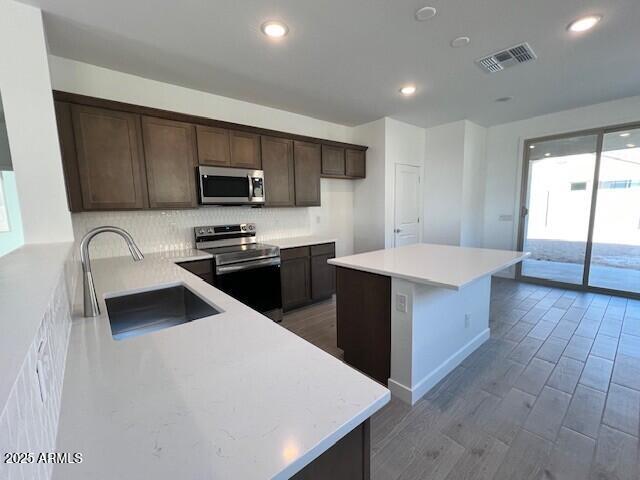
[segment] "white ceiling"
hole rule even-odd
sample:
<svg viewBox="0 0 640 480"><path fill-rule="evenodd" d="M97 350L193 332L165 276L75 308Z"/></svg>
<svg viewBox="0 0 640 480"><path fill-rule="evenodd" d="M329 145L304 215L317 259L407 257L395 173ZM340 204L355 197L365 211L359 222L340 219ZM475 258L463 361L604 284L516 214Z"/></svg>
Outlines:
<svg viewBox="0 0 640 480"><path fill-rule="evenodd" d="M152 1L110 0L27 0L43 9L49 46L53 54L155 79L350 125L360 124L387 116L425 127L466 118L486 126L614 99L640 94L640 27L640 0L201 0L158 0ZM527 40L539 57L537 61L491 75L483 73L474 63L476 58ZM566 24L579 16L593 12L604 14L604 20L591 32L578 36L567 33ZM258 30L263 21L275 18L284 20L290 27L289 37L277 44L270 43ZM414 11L427 4L439 9L436 17L426 22L414 21ZM414 98L402 98L397 90L405 82L415 82L420 90ZM470 47L451 49L449 41L462 34L472 38ZM494 103L495 98L513 96L509 103Z"/></svg>

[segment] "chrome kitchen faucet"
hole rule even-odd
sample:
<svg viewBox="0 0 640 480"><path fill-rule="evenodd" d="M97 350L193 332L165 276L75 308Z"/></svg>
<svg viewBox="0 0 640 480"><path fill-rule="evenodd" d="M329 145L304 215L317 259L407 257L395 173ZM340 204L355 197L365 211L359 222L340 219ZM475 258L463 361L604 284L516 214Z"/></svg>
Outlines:
<svg viewBox="0 0 640 480"><path fill-rule="evenodd" d="M89 253L89 246L92 239L97 235L104 232L109 232L117 234L124 238L134 260L139 261L143 259L143 255L135 243L131 235L122 228L111 226L101 226L93 229L86 233L81 242L80 247L80 251L83 274L84 312L84 317L95 317L99 315L100 311L98 303L91 269L91 265Z"/></svg>

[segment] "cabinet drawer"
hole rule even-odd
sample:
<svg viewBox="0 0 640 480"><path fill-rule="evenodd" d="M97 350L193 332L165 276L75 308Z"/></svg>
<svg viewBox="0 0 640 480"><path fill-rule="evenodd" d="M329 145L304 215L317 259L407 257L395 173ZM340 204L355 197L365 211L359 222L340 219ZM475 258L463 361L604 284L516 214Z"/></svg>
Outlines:
<svg viewBox="0 0 640 480"><path fill-rule="evenodd" d="M311 246L311 256L321 255L325 255L329 254L334 255L335 253L335 243L327 243L321 244Z"/></svg>
<svg viewBox="0 0 640 480"><path fill-rule="evenodd" d="M290 248L281 250L280 254L281 256L281 260L284 261L297 258L302 258L310 256L310 252L309 247L302 247Z"/></svg>
<svg viewBox="0 0 640 480"><path fill-rule="evenodd" d="M178 264L178 265L192 273L197 275L201 277L211 276L212 272L212 260L200 260L196 261L184 262Z"/></svg>

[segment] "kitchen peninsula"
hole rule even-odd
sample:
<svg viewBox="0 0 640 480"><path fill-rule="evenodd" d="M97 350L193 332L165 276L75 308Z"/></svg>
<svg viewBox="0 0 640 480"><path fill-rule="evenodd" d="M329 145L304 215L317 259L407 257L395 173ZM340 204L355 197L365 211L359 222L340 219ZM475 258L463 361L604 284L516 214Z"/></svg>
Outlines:
<svg viewBox="0 0 640 480"><path fill-rule="evenodd" d="M338 347L344 350L344 358L346 362L389 387L393 395L412 405L490 337L489 320L491 275L521 261L528 254L521 252L427 244L415 244L402 247L375 251L329 260L337 269L337 325Z"/></svg>
<svg viewBox="0 0 640 480"><path fill-rule="evenodd" d="M332 479L369 479L369 418L390 400L388 390L176 264L210 259L212 254L194 249L181 251L150 254L137 263L127 256L95 260L92 265L101 315L85 319L78 309L73 321L64 385L58 445L60 452L83 452L83 463L55 465L54 480L161 479L323 479L331 472ZM124 296L173 287L184 287L219 313L142 335L116 339L107 301Z"/></svg>

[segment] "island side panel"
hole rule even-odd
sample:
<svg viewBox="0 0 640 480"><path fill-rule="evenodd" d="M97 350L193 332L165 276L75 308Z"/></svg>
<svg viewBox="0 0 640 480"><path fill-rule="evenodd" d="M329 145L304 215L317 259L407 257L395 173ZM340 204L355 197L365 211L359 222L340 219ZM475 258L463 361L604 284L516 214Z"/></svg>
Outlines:
<svg viewBox="0 0 640 480"><path fill-rule="evenodd" d="M341 439L332 447L291 478L291 480L323 480L327 479L338 480L370 480L370 418L361 424Z"/></svg>
<svg viewBox="0 0 640 480"><path fill-rule="evenodd" d="M386 386L390 375L391 357L391 277L369 273L338 266L336 273L337 317L337 344L344 352L344 361Z"/></svg>
<svg viewBox="0 0 640 480"><path fill-rule="evenodd" d="M394 278L392 284L392 296L406 296L407 312L401 312L399 308L392 311L392 366L389 385L393 395L410 404L414 404L425 394L490 337L489 320L491 277L487 275L457 290L453 290L418 284Z"/></svg>

